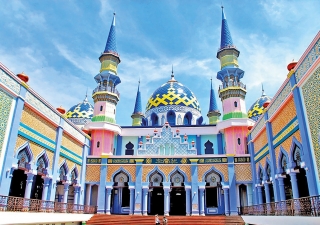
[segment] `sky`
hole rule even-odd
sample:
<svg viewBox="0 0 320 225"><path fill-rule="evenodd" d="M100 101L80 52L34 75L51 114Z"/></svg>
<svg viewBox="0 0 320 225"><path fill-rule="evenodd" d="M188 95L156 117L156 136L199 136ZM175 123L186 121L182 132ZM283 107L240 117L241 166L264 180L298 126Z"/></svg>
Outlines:
<svg viewBox="0 0 320 225"><path fill-rule="evenodd" d="M116 14L117 49L121 59L118 70L122 83L117 86L121 96L117 108L116 122L120 125L131 125L136 93L139 78L143 109L152 93L170 78L172 65L176 79L193 91L201 106L204 122L208 123L207 113L209 108L210 80L212 76L218 105L222 113L222 107L217 91L220 81L215 78L220 68L220 61L215 57L220 44L221 20L221 0L119 0L115 1L97 0L31 0L27 1L9 0L0 0L0 61L16 74L22 72L30 77L28 84L54 107L62 106L67 110L84 99L88 89L88 99L93 103L91 96L93 90L97 85L93 77L99 73L100 63L98 59L105 46L114 11ZM239 67L246 72L242 81L247 87L246 104L247 110L261 95L261 84L263 84L266 94L273 97L287 76L286 65L294 60L298 61L319 30L320 12L320 0L224 0L222 2L234 44L240 52Z"/></svg>

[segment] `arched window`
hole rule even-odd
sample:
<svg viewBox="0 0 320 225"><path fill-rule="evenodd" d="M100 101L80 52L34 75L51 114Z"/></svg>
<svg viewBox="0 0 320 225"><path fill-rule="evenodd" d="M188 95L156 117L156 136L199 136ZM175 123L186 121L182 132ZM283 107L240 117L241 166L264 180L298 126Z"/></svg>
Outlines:
<svg viewBox="0 0 320 225"><path fill-rule="evenodd" d="M301 155L300 148L296 145L294 150L293 153L293 159L296 164L297 167L300 167L301 163Z"/></svg>
<svg viewBox="0 0 320 225"><path fill-rule="evenodd" d="M234 107L237 107L237 102L235 101L234 103Z"/></svg>
<svg viewBox="0 0 320 225"><path fill-rule="evenodd" d="M281 167L284 173L286 172L287 168L287 158L283 153L281 160Z"/></svg>
<svg viewBox="0 0 320 225"><path fill-rule="evenodd" d="M133 150L134 146L130 141L126 144L125 148L126 146L125 155L134 155L134 148Z"/></svg>
<svg viewBox="0 0 320 225"><path fill-rule="evenodd" d="M103 109L103 106L100 106L100 111L104 110Z"/></svg>
<svg viewBox="0 0 320 225"><path fill-rule="evenodd" d="M208 140L204 145L205 147L205 154L213 154L214 153L213 144L213 143Z"/></svg>
<svg viewBox="0 0 320 225"><path fill-rule="evenodd" d="M172 126L173 125L175 125L176 120L176 116L174 111L170 110L167 114L167 119L168 123Z"/></svg>
<svg viewBox="0 0 320 225"><path fill-rule="evenodd" d="M97 148L101 147L100 146L100 142L98 140L97 144Z"/></svg>
<svg viewBox="0 0 320 225"><path fill-rule="evenodd" d="M158 126L159 122L158 124L158 120L159 120L157 115L154 113L152 113L151 116L152 126Z"/></svg>
<svg viewBox="0 0 320 225"><path fill-rule="evenodd" d="M241 139L239 138L237 140L239 146L241 143Z"/></svg>
<svg viewBox="0 0 320 225"><path fill-rule="evenodd" d="M191 125L192 117L192 116L191 112L187 112L184 117L184 125Z"/></svg>

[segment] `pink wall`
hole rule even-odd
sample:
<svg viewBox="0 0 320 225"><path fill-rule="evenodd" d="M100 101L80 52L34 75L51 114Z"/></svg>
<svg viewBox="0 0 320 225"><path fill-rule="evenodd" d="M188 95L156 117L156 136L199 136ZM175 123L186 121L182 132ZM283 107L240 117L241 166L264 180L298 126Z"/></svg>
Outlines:
<svg viewBox="0 0 320 225"><path fill-rule="evenodd" d="M240 98L236 97L231 97L233 98L229 98L223 101L223 110L224 114L226 114L232 112L242 112L246 113L246 110L243 108L244 104L243 105L244 101ZM234 106L234 102L237 102L237 107Z"/></svg>
<svg viewBox="0 0 320 225"><path fill-rule="evenodd" d="M225 129L225 133L226 147L226 154L245 154L246 146L246 142L245 137L246 139L247 128L245 127L233 127ZM240 146L238 143L238 138L240 138Z"/></svg>
<svg viewBox="0 0 320 225"><path fill-rule="evenodd" d="M93 130L91 134L92 139L91 141L92 145L91 150L91 155L99 156L103 153L111 155L113 154L113 148L114 142L113 144L114 138L114 133L110 131L104 130ZM97 147L97 144L99 141L100 143L99 147Z"/></svg>
<svg viewBox="0 0 320 225"><path fill-rule="evenodd" d="M99 115L104 115L105 113L105 111L106 107L105 102L101 101L99 101L95 103L94 108L94 116ZM101 111L100 112L100 107L103 106L103 110Z"/></svg>

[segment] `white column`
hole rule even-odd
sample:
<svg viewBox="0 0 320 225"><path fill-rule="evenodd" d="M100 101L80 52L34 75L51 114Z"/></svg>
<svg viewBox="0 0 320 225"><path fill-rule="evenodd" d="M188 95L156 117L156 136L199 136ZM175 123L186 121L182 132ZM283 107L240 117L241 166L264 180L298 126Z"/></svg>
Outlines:
<svg viewBox="0 0 320 225"><path fill-rule="evenodd" d="M87 184L86 187L86 205L89 206L90 206L91 195L91 191L92 185L91 184Z"/></svg>

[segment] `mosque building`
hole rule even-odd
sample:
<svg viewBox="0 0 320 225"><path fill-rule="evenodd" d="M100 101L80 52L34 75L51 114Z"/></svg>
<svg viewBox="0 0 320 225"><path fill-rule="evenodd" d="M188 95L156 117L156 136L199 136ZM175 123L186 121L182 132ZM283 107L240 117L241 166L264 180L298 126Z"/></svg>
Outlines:
<svg viewBox="0 0 320 225"><path fill-rule="evenodd" d="M97 206L97 213L141 215L213 215L217 214L238 215L238 207L266 203L319 194L319 166L320 162L319 135L319 110L315 100L319 98L320 50L320 32L298 63L292 63L288 66L289 74L277 93L272 99L265 94L263 88L261 97L247 111L245 101L247 90L242 80L245 74L238 62L240 51L234 44L224 11L222 7L221 43L216 56L221 67L216 76L219 87L216 93L212 86L208 92L208 105L201 108L194 92L180 82L173 70L168 76L168 81L154 91L143 108L139 83L133 109L131 126L120 126L116 123L117 105L121 96L116 86L121 85L121 74L117 74L121 62L116 43L116 19L114 14L105 49L99 58L101 65L99 72L94 78L96 82L92 95L94 106L86 99L66 111L62 107L55 109L27 85L28 77L24 74L16 75L0 63L0 94L1 104L0 158L0 195L40 199L50 201ZM201 109L207 109L208 124L203 124L204 118ZM219 96L223 111L219 111L217 104Z"/></svg>

